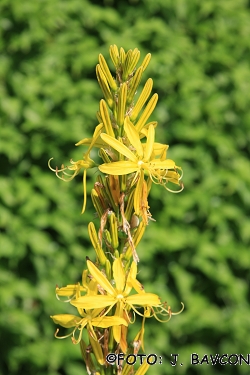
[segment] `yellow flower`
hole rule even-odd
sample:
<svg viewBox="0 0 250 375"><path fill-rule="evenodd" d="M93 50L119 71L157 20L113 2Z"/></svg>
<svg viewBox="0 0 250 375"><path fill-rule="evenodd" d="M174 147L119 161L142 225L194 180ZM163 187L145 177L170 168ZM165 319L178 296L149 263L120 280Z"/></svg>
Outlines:
<svg viewBox="0 0 250 375"><path fill-rule="evenodd" d="M131 148L128 147L114 138L104 133L99 136L110 146L128 159L109 163L104 163L98 167L101 172L113 175L124 175L132 173L135 173L132 183L137 182L135 193L134 203L135 213L140 215L141 211L140 197L142 196L143 188L144 174L149 176L154 183L163 185L166 190L172 191L166 186L169 181L178 185L181 185L181 191L183 187L180 183L181 177L177 171L177 169L181 170L181 168L175 165L174 161L170 159L166 159L166 151L168 147L167 145L163 145L154 142L155 136L155 130L153 124L149 125L147 133L147 142L142 144L138 133L134 126L127 116L124 123L124 129L131 145L135 152L131 151Z"/></svg>
<svg viewBox="0 0 250 375"><path fill-rule="evenodd" d="M91 336L97 341L97 338L95 333L93 327L106 328L112 326L119 325L123 324L123 325L127 326L128 324L124 318L116 316L102 316L103 307L98 309L88 310L81 312L81 317L71 314L58 314L51 317L56 325L58 324L65 328L70 328L74 327L74 330L70 334L61 337L57 336L58 330L56 332L55 336L58 338L64 338L68 337L72 335L72 341L74 344L78 344L82 337L82 330L86 327ZM75 332L80 330L79 336L75 339Z"/></svg>
<svg viewBox="0 0 250 375"><path fill-rule="evenodd" d="M119 316L105 316L105 310L101 307L93 309L87 309L86 307L76 306L80 317L72 314L59 314L51 316L55 324L58 324L65 328L74 328L73 331L65 336L57 336L59 329L56 330L55 336L61 339L72 336L72 343L77 344L81 341L83 329L86 327L89 334L89 338L95 341L98 341L93 327L103 328L107 328L111 326L121 325L127 326L128 324L124 318ZM88 278L88 270L84 270L82 274L82 287L79 283L75 285L69 285L66 287L60 288L56 287L56 292L57 296L67 296L70 298L64 302L76 300L82 296L80 292L85 292L87 296L93 297L97 295L98 289L97 280ZM94 343L94 345L98 352L98 343ZM78 338L74 335L79 331ZM103 362L103 360L100 356L100 361Z"/></svg>
<svg viewBox="0 0 250 375"><path fill-rule="evenodd" d="M84 198L83 202L82 211L81 213L84 213L86 206L87 197L86 188L86 181L87 169L92 168L97 166L96 163L85 154L83 159L76 162L74 162L71 158L70 163L73 165L64 167L63 165L59 170L57 166L55 170L51 167L50 163L53 158L50 159L48 163L49 168L54 172L55 172L57 177L62 180L68 182L72 180L79 173L82 168L84 169L83 178L83 192ZM71 175L66 172L67 170L72 171L74 172ZM62 177L58 174L62 172Z"/></svg>
<svg viewBox="0 0 250 375"><path fill-rule="evenodd" d="M115 285L114 287L111 283L95 265L89 260L87 260L87 265L90 273L105 294L86 296L80 297L70 302L75 307L87 309L108 308L105 315L116 305L115 317L122 317L124 311L127 311L131 309L138 314L143 315L142 313L139 313L135 305L142 307L146 306L155 307L160 307L160 299L156 294L148 293L138 293L138 281L136 280L137 268L136 263L133 261L127 276L126 276L125 271L120 258L115 258L113 265L113 274ZM116 325L113 329L115 339L119 344L121 336L121 327ZM133 287L137 292L136 294L130 294Z"/></svg>
<svg viewBox="0 0 250 375"><path fill-rule="evenodd" d="M74 162L71 158L70 162L72 165L64 167L63 164L60 169L57 166L54 170L50 164L53 158L49 159L48 165L51 170L56 173L56 176L60 179L67 182L71 181L78 174L82 168L84 169L83 178L83 193L84 197L82 211L81 213L84 213L86 206L87 197L86 190L86 181L87 169L97 167L97 165L89 156L91 149L95 146L97 142L103 127L103 124L99 124L96 128L93 135L92 139L88 140L89 146L87 152L83 155L83 159L76 162ZM84 144L84 139L76 144L77 145ZM73 171L73 175L68 173L65 171ZM63 175L59 175L60 172ZM99 145L98 143L98 147L100 147Z"/></svg>

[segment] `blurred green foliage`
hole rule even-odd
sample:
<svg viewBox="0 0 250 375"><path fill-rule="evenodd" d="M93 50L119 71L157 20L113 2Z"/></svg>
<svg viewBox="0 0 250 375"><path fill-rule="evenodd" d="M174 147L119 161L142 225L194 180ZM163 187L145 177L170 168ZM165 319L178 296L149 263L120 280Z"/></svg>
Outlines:
<svg viewBox="0 0 250 375"><path fill-rule="evenodd" d="M170 144L169 156L184 169L185 190L179 195L167 193L157 186L153 186L149 204L156 223L151 222L138 249L141 261L139 278L147 290L159 293L176 312L184 301L185 311L165 325L149 320L146 326L146 352L163 356L163 364L153 366L148 373L153 375L178 374L249 374L248 366L191 365L190 353L198 353L201 359L204 354L249 353L250 341L249 271L250 267L249 245L250 241L250 109L250 6L247 0L133 0L129 1L51 0L36 1L2 0L0 4L0 111L1 115L0 144L1 161L0 184L1 193L0 238L0 331L1 339L0 374L78 375L85 373L78 348L71 344L70 339L61 341L53 338L55 327L48 315L70 311L68 306L56 301L54 287L76 282L80 279L86 256L95 258L87 234L87 223L96 218L89 198L87 212L81 217L82 185L80 176L68 184L60 182L47 167L48 158L54 157L54 165L66 164L70 158L78 161L82 151L73 144L90 135L97 123L95 115L102 95L95 78L95 66L100 52L109 60L108 49L111 43L128 49L138 47L143 55L151 51L152 59L145 76L154 78L154 90L160 94L154 118L159 121L157 140ZM183 366L172 367L169 363L171 353L178 353ZM87 178L89 192L96 174Z"/></svg>

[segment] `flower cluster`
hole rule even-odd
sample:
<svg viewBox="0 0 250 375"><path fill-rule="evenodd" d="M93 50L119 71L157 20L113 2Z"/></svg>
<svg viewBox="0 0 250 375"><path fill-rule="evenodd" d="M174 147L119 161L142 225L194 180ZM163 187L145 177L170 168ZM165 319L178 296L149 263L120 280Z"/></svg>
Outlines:
<svg viewBox="0 0 250 375"><path fill-rule="evenodd" d="M114 45L110 47L110 55L116 70L114 79L103 56L99 54L99 63L96 68L97 79L105 98L101 100L97 117L99 122L94 131L92 138L84 138L75 145L88 147L81 160L75 162L71 160L71 165L53 169L49 160L49 167L57 176L65 181L71 181L83 168L83 184L84 198L82 212L86 209L86 171L91 168L98 168L101 173L98 177L91 192L92 201L100 221L100 226L97 233L94 223L89 223L88 229L90 238L96 253L96 263L87 258L87 269L83 271L82 284L72 285L56 289L57 298L67 297L66 301L78 309L78 315L60 314L52 316L54 322L66 328L71 328L71 332L65 336L58 336L58 329L55 334L57 338L71 337L74 344L80 343L81 350L88 374L111 374L127 375L129 370L126 365L111 366L106 360L108 352L122 353L138 352L141 346L144 351L144 325L147 318L154 317L160 321L168 321L174 313L162 303L158 295L146 292L137 278L137 265L139 258L136 249L152 216L149 210L148 197L152 183L161 184L167 191L178 192L184 188L181 182L182 170L173 160L167 158L168 145L155 142L156 121L148 121L156 105L158 98L157 94L151 95L153 82L150 77L136 100L136 93L143 74L151 58L150 53L145 57L140 66L136 68L141 52L137 49L126 51ZM127 333L129 325L135 321L137 315L141 317L142 325L133 342L133 347L127 345ZM102 162L93 161L89 156L93 147L98 148ZM150 366L145 363L137 370L136 375L144 375Z"/></svg>

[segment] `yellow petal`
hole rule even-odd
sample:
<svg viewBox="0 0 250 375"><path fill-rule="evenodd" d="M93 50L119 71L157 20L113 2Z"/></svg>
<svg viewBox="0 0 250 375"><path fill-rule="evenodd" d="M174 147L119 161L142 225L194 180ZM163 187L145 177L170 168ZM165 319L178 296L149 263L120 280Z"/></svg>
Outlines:
<svg viewBox="0 0 250 375"><path fill-rule="evenodd" d="M114 289L108 280L102 273L94 264L94 263L89 260L87 260L87 265L89 270L91 274L95 279L99 285L105 289L110 295L115 295L115 291Z"/></svg>
<svg viewBox="0 0 250 375"><path fill-rule="evenodd" d="M143 158L146 162L149 161L150 158L152 154L154 145L155 134L155 130L153 125L150 125L148 130L146 146L144 152L144 158Z"/></svg>
<svg viewBox="0 0 250 375"><path fill-rule="evenodd" d="M75 144L75 146L86 145L90 145L93 139L94 138L85 138ZM105 147L105 142L103 141L99 138L98 139L93 145L93 147L101 148Z"/></svg>
<svg viewBox="0 0 250 375"><path fill-rule="evenodd" d="M129 295L130 292L133 287L133 280L137 279L136 278L137 270L137 266L135 262L133 261L130 268L127 278L126 286L124 292L124 296Z"/></svg>
<svg viewBox="0 0 250 375"><path fill-rule="evenodd" d="M153 160L146 164L149 164L151 168L158 169L174 169L175 167L176 166L174 161L170 159L162 160L157 159L153 159Z"/></svg>
<svg viewBox="0 0 250 375"><path fill-rule="evenodd" d="M153 306L158 306L161 302L159 296L155 294L151 293L145 293L141 294L137 294L129 296L126 298L126 302L130 305ZM83 298L87 298L85 297L80 297Z"/></svg>
<svg viewBox="0 0 250 375"><path fill-rule="evenodd" d="M59 315L50 316L53 320L55 324L58 324L62 326L63 327L68 328L75 327L81 320L84 321L84 319L80 317L70 314L57 314ZM87 324L87 319L86 322L85 324Z"/></svg>
<svg viewBox="0 0 250 375"><path fill-rule="evenodd" d="M116 285L116 289L120 292L123 292L125 284L125 272L120 258L116 259L115 258L113 265L113 274Z"/></svg>
<svg viewBox="0 0 250 375"><path fill-rule="evenodd" d="M130 160L135 162L137 161L137 157L130 151L128 147L125 146L125 145L114 138L108 135L109 134L102 133L100 136L105 142L117 151L128 158Z"/></svg>
<svg viewBox="0 0 250 375"><path fill-rule="evenodd" d="M113 327L113 332L114 338L117 343L119 343L121 339L121 325L117 325ZM115 315L119 317L122 317L123 315L123 311L122 304L120 303L118 303L116 307Z"/></svg>
<svg viewBox="0 0 250 375"><path fill-rule="evenodd" d="M130 142L134 147L136 150L139 157L140 158L142 158L143 154L143 148L140 139L139 134L132 123L129 119L128 115L125 119L124 124L124 129Z"/></svg>
<svg viewBox="0 0 250 375"><path fill-rule="evenodd" d="M99 137L104 126L103 123L100 123L100 124L96 126L93 136L93 137L88 150L86 154L86 155L89 154L90 151L95 144L98 138Z"/></svg>
<svg viewBox="0 0 250 375"><path fill-rule="evenodd" d="M137 163L128 161L117 161L119 162L105 163L103 164L98 167L100 171L107 174L116 175L124 175L129 174L135 172L136 172L141 168L139 168Z"/></svg>
<svg viewBox="0 0 250 375"><path fill-rule="evenodd" d="M158 156L160 156L160 160L164 160L166 159L167 151L169 147L169 146L165 144L157 143L155 141L153 148L153 153L155 157Z"/></svg>
<svg viewBox="0 0 250 375"><path fill-rule="evenodd" d="M67 285L66 287L58 288L57 286L56 291L56 295L59 296L69 296L67 297L74 295L78 290L83 291L85 291L88 290L84 287L83 287L78 284L74 285Z"/></svg>
<svg viewBox="0 0 250 375"><path fill-rule="evenodd" d="M89 309L93 309L102 308L113 305L116 303L116 299L113 297L105 295L97 295L95 296L88 296L80 297L77 299L70 302L72 305L78 308Z"/></svg>
<svg viewBox="0 0 250 375"><path fill-rule="evenodd" d="M122 325L128 326L128 324L124 318L116 316L104 316L96 318L95 318L91 320L91 324L94 326L96 326L102 328L107 328L111 326Z"/></svg>
<svg viewBox="0 0 250 375"><path fill-rule="evenodd" d="M134 206L135 214L139 216L140 216L141 206L142 188L143 187L144 175L143 171L141 171L139 181L138 181L135 189L134 200Z"/></svg>

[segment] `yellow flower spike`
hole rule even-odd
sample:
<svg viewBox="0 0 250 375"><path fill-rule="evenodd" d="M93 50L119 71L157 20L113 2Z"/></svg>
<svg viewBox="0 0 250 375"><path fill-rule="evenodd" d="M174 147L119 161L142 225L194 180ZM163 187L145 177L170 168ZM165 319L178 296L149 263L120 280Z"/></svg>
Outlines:
<svg viewBox="0 0 250 375"><path fill-rule="evenodd" d="M116 45L111 45L109 50L111 59L112 59L114 65L117 69L117 67L119 64L119 53L118 49Z"/></svg>
<svg viewBox="0 0 250 375"><path fill-rule="evenodd" d="M128 84L124 83L120 86L119 94L118 95L117 114L117 122L118 126L122 126L124 122L125 111L126 107L127 93L127 85Z"/></svg>
<svg viewBox="0 0 250 375"><path fill-rule="evenodd" d="M100 228L98 234L92 221L88 226L89 236L96 253L96 265L87 259L87 269L82 272L82 285L78 284L56 289L58 299L62 298L78 309L78 314L58 314L51 317L55 323L69 329L70 333L62 337L57 336L59 330L56 331L56 337L61 338L71 337L74 344L80 343L82 354L88 374L103 375L107 372L119 375L145 375L150 366L147 360L136 370L125 361L118 366L109 366L105 359L108 353L117 353L137 354L141 346L144 350L144 328L146 318L154 317L161 322L165 322L182 311L184 306L177 312L173 312L167 303L161 303L159 296L145 291L143 286L137 279L137 264L139 260L136 249L142 237L149 219L153 220L149 211L148 196L152 183L160 184L167 190L172 191L167 187L169 182L179 186L182 191L182 171L173 160L167 159L168 145L155 142L155 128L158 122L149 120L158 100L157 94L152 95L153 80L149 78L136 101L135 95L143 73L150 61L151 54L146 55L140 67L136 68L141 52L136 48L125 53L123 48L118 49L116 45L110 45L110 55L116 70L116 78L113 77L104 57L100 53L96 71L97 79L103 94L97 117L99 122L92 137L80 140L76 145L88 146L87 152L83 155L83 159L76 162L72 161L69 167L51 168L59 178L69 181L83 169L83 188L84 192L83 213L86 205L86 170L97 166L90 158L90 153L93 147L99 148L98 156L102 158L103 164L97 167L107 176L98 177L91 194L94 206L100 219ZM141 328L131 346L128 349L127 338L128 324L134 323L137 314L143 318ZM82 338L84 332L88 333L90 345L85 344Z"/></svg>
<svg viewBox="0 0 250 375"><path fill-rule="evenodd" d="M144 72L147 67L151 59L151 55L149 52L145 57L143 61L141 66L143 67L143 70Z"/></svg>
<svg viewBox="0 0 250 375"><path fill-rule="evenodd" d="M147 105L140 117L135 126L137 131L140 132L146 123L148 119L154 110L158 100L158 94L155 93L150 100Z"/></svg>
<svg viewBox="0 0 250 375"><path fill-rule="evenodd" d="M134 122L137 118L139 113L146 102L151 93L153 85L153 80L150 78L149 78L146 83L134 107L130 116L131 121L133 121Z"/></svg>
<svg viewBox="0 0 250 375"><path fill-rule="evenodd" d="M105 99L110 109L112 109L114 105L114 102L112 94L108 85L107 79L106 78L102 71L102 70L99 64L96 67L96 73L97 79L103 93Z"/></svg>
<svg viewBox="0 0 250 375"><path fill-rule="evenodd" d="M96 252L98 260L102 266L105 266L106 262L107 259L101 246L99 241L95 227L93 222L90 222L88 226L88 231L91 242Z"/></svg>
<svg viewBox="0 0 250 375"><path fill-rule="evenodd" d="M136 70L136 72L131 82L130 89L129 87L127 98L127 103L129 104L133 101L135 93L141 80L142 75L143 71L143 69L144 68L140 67Z"/></svg>
<svg viewBox="0 0 250 375"><path fill-rule="evenodd" d="M114 79L111 74L107 64L105 60L105 59L102 54L99 54L99 63L102 70L110 86L112 91L116 91L117 89L117 85Z"/></svg>
<svg viewBox="0 0 250 375"><path fill-rule="evenodd" d="M115 137L113 129L110 118L107 107L106 102L102 99L101 98L100 105L100 111L102 119L103 125L104 123L105 130L107 134L113 137Z"/></svg>

